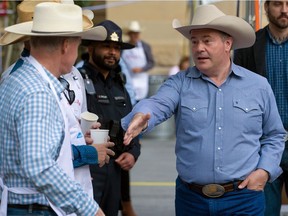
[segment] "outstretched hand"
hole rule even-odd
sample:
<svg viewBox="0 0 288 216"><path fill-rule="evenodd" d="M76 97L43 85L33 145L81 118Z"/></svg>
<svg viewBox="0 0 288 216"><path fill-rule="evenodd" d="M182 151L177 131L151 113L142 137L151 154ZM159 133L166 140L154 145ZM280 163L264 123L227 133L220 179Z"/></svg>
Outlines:
<svg viewBox="0 0 288 216"><path fill-rule="evenodd" d="M151 117L150 113L145 114L143 113L139 113L135 114L129 125L129 126L124 136L124 140L123 143L124 145L128 145L131 141L131 140L137 136L148 126L148 122Z"/></svg>

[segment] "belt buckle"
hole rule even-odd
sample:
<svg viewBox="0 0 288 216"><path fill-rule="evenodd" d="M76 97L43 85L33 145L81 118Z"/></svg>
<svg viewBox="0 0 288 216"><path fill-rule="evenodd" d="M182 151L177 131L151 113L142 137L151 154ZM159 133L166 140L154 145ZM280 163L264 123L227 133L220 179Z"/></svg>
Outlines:
<svg viewBox="0 0 288 216"><path fill-rule="evenodd" d="M203 185L202 192L202 193L208 197L213 198L221 197L225 192L225 188L221 185L217 184L209 184L204 186Z"/></svg>

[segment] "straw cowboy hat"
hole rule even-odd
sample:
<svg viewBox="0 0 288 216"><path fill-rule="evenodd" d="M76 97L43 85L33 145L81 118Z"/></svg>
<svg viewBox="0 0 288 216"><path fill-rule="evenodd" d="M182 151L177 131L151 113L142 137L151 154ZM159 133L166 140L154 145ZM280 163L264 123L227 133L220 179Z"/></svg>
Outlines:
<svg viewBox="0 0 288 216"><path fill-rule="evenodd" d="M98 27L103 27L105 28L107 32L107 36L105 40L103 41L114 42L115 42L119 44L122 50L125 49L130 49L135 47L135 46L129 43L127 43L123 42L122 37L122 29L115 23L110 20L106 20L96 25ZM87 46L91 44L91 42L96 41L100 41L96 38L91 39L87 39L83 37L82 39L86 39L87 40L82 40L82 45Z"/></svg>
<svg viewBox="0 0 288 216"><path fill-rule="evenodd" d="M74 5L74 1L72 0L23 0L17 7L18 21L16 22L20 23L29 22L30 24L33 19L35 6L41 3L47 3L47 2L67 4ZM30 36L29 34L25 35L14 29L19 27L18 25L14 25L13 28L7 27L8 31L6 31L4 35L0 38L0 45L7 45L19 42L22 42L26 40L29 40ZM83 30L87 30L93 27L93 23L92 20L94 16L93 12L90 10L82 10L82 26ZM93 32L89 32L96 37L100 36L99 40L104 39L106 36L105 29L98 28L95 33L96 33L95 36ZM50 12L45 12L46 8L44 14L49 15ZM53 25L58 24L58 19ZM48 27L52 25L49 23ZM58 17L58 16L54 18L57 19ZM64 17L59 17L61 19ZM41 20L45 19L47 18L41 18L43 19ZM40 34L44 36L46 35ZM47 34L49 31L48 29Z"/></svg>
<svg viewBox="0 0 288 216"><path fill-rule="evenodd" d="M180 32L182 35L190 40L191 38L191 30L196 29L201 29L206 28L218 30L226 33L233 37L233 48L235 49L249 47L253 45L255 41L255 33L253 29L246 21L241 18L234 16L226 15L221 11L214 5L202 5L197 7L192 21L191 25L186 26L182 26L178 20L174 19L172 24L173 28Z"/></svg>

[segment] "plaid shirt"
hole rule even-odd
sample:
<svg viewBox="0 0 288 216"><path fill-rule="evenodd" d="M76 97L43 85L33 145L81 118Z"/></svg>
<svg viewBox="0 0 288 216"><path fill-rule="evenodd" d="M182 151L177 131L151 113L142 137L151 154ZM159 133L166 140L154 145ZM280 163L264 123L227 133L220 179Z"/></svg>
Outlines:
<svg viewBox="0 0 288 216"><path fill-rule="evenodd" d="M266 56L266 64L267 78L272 88L275 95L276 100L281 119L286 130L288 129L288 64L287 60L288 54L288 40L280 44L273 39L271 35L269 35L269 39L267 39Z"/></svg>
<svg viewBox="0 0 288 216"><path fill-rule="evenodd" d="M0 138L0 153L1 175L3 176L4 184L10 187L22 187L35 188L42 194L30 195L21 195L9 193L8 203L13 204L29 204L36 203L48 205L47 201L43 194L53 202L56 206L60 207L68 213L74 212L78 215L95 215L97 208L97 204L82 190L81 186L70 179L59 167L56 161L58 157L64 137L64 123L60 109L48 84L28 61L25 60L22 66L3 81L0 86L0 125L1 129ZM63 87L58 80L47 71L46 72L60 99L60 94L63 90Z"/></svg>

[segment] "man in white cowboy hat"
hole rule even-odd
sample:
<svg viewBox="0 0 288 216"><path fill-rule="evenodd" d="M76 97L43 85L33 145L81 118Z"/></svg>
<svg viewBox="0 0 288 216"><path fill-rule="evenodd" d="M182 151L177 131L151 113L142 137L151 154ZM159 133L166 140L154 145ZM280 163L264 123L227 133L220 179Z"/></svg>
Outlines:
<svg viewBox="0 0 288 216"><path fill-rule="evenodd" d="M126 30L129 39L128 43L132 44L136 47L132 49L123 50L121 56L121 57L127 66L130 72L135 93L135 97L136 101L140 100L147 97L148 92L149 88L149 76L148 71L154 67L154 60L151 49L150 45L146 42L142 40L140 36L143 29L141 27L138 21L134 21L136 20L130 22L129 26Z"/></svg>
<svg viewBox="0 0 288 216"><path fill-rule="evenodd" d="M93 198L93 190L89 168L88 164L98 164L102 167L108 160L107 153L111 156L114 155L113 151L108 148L114 145L110 142L99 144L93 144L93 140L87 137L85 140L79 124L81 112L87 111L85 89L82 77L77 69L73 66L71 72L64 75L59 79L64 85L66 87L63 94L67 100L67 104L71 105L71 109L67 109L66 111L72 113L73 110L74 115L69 115L69 121L70 141L72 145L74 174L75 180L80 183L85 191ZM15 72L20 67L21 67L24 61L23 58L30 56L30 50L29 37L15 34L10 32L6 32L3 37L0 38L1 45L6 45L24 41L24 48L20 59L14 64L9 67L3 74L2 81L10 74ZM42 2L55 2L69 4L74 4L74 1L46 0L39 1L29 0L23 0L17 7L18 23L20 23L33 20L33 12L36 5ZM92 20L94 15L92 11L83 10L84 30L93 26ZM99 128L100 124L98 123L92 126L94 128ZM89 144L90 145L86 145L85 141Z"/></svg>
<svg viewBox="0 0 288 216"><path fill-rule="evenodd" d="M255 40L255 34L251 26L242 19L235 16L226 15L214 5L203 5L196 8L191 25L181 26L178 20L173 20L173 27L191 41L191 48L194 65L183 72L170 77L160 88L156 95L148 99L141 101L134 107L132 112L122 120L122 125L126 132L123 143L129 143L130 139L136 136L143 131L149 131L154 127L175 114L176 128L176 160L178 175L176 182L176 196L175 203L177 216L188 215L264 215L265 201L263 189L267 181L272 182L280 175L282 171L279 165L284 147L284 139L285 131L281 122L272 90L266 79L242 67L235 65L230 58L230 50L252 46Z"/></svg>
<svg viewBox="0 0 288 216"><path fill-rule="evenodd" d="M0 146L1 150L1 163L0 184L2 189L1 208L1 215L23 215L29 212L33 215L64 215L74 213L78 215L104 215L97 205L74 179L69 128L72 112L66 112L70 109L62 92L64 88L57 79L62 75L69 73L76 59L81 37L92 37L106 38L106 30L100 27L92 28L93 23L89 28L84 29L86 23L80 7L73 4L49 3L36 4L33 21L21 23L8 27L5 31L16 34L30 36L30 56L23 59L22 66L17 69L2 82L0 88L2 102L1 106L1 117L0 124L2 129Z"/></svg>

